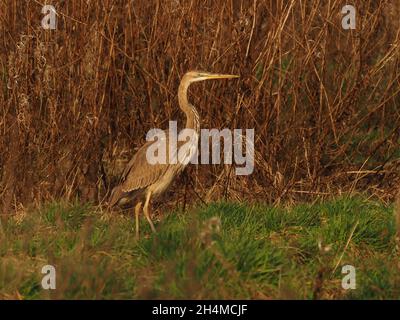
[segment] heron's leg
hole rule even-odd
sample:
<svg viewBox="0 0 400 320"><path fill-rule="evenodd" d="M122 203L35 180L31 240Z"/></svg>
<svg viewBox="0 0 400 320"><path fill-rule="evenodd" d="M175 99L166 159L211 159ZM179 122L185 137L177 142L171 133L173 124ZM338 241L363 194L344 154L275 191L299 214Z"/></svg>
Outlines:
<svg viewBox="0 0 400 320"><path fill-rule="evenodd" d="M149 212L149 205L152 193L150 190L146 196L146 198L145 203L143 208L145 216L150 225L151 228L154 233L156 232L155 228L151 220Z"/></svg>
<svg viewBox="0 0 400 320"><path fill-rule="evenodd" d="M142 202L138 202L135 207L135 221L136 235L136 239L139 240L139 217L140 211L142 204Z"/></svg>

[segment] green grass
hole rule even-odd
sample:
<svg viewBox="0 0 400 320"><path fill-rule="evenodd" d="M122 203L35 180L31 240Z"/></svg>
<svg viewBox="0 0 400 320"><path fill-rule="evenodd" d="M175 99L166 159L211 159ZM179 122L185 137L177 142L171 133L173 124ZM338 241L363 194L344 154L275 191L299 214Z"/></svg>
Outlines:
<svg viewBox="0 0 400 320"><path fill-rule="evenodd" d="M150 299L154 298L189 299L243 298L264 299L400 299L400 268L395 239L395 226L393 209L378 202L356 198L343 198L314 205L299 205L289 208L274 208L260 204L255 206L227 203L217 203L183 213L177 212L166 214L156 226L158 233L153 236L143 218L141 222L141 240L137 242L134 236L134 220L131 216L101 213L94 208L77 204L51 204L4 221L0 230L0 298L11 299ZM341 285L342 281L341 267L348 264L356 268L356 290L344 290ZM41 268L48 264L55 266L57 290L43 290Z"/></svg>

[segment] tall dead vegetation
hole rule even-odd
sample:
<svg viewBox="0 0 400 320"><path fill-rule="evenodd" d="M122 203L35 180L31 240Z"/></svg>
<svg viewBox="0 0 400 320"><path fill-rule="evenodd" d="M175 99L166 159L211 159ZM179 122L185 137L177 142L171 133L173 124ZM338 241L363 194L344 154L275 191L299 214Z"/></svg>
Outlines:
<svg viewBox="0 0 400 320"><path fill-rule="evenodd" d="M192 87L190 98L200 111L204 128L255 128L255 172L247 177L235 177L232 168L223 165L190 167L174 186L173 203L185 203L194 200L208 200L222 197L232 199L261 199L269 202L292 201L343 192L369 191L384 199L391 198L398 183L400 117L399 24L398 20L399 4L392 0L354 1L358 12L356 31L343 30L341 26L341 8L347 3L343 1L253 0L213 1L209 0L169 1L101 1L52 1L58 12L57 31L43 30L40 25L42 4L40 0L7 0L0 3L0 193L3 212L11 212L17 204L62 197L70 199L77 196L83 200L101 201L131 155L144 140L147 130L154 127L167 128L167 119L183 120L177 106L176 92L180 77L189 69L240 74L240 80L235 82L210 82Z"/></svg>

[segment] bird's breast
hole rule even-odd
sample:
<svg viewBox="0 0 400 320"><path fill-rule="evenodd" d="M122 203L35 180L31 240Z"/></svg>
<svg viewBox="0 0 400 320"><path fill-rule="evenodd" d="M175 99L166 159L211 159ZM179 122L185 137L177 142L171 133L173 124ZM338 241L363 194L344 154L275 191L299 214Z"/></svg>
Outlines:
<svg viewBox="0 0 400 320"><path fill-rule="evenodd" d="M164 175L155 183L149 187L149 191L151 191L154 195L158 195L164 192L169 186L175 177L183 170L184 166L183 166L178 163L179 164L169 165L169 166Z"/></svg>

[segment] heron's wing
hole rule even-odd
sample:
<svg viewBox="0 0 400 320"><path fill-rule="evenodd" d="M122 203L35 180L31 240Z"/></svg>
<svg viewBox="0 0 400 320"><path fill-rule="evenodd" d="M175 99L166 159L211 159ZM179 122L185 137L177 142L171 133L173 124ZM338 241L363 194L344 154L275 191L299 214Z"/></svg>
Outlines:
<svg viewBox="0 0 400 320"><path fill-rule="evenodd" d="M168 164L150 164L146 156L147 151L148 147L154 143L158 143L158 141L149 141L144 144L136 153L129 162L123 172L121 178L121 186L123 192L131 192L135 190L144 188L156 182L159 178L163 176L168 168Z"/></svg>

